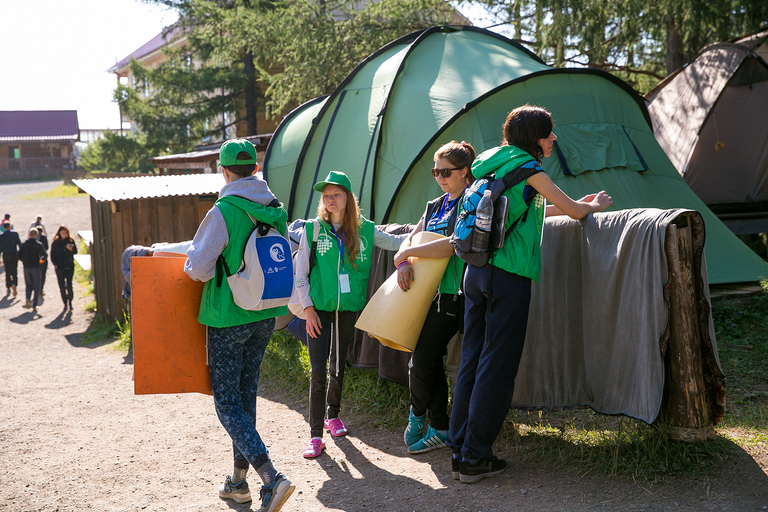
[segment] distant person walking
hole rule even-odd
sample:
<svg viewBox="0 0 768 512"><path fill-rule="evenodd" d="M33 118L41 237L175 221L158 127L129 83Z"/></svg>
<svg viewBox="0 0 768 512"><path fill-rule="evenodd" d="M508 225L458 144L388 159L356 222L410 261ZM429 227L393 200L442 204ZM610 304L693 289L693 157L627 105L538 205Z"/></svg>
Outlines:
<svg viewBox="0 0 768 512"><path fill-rule="evenodd" d="M38 230L38 233L46 237L47 237L47 231L45 227L42 223L42 216L38 214L35 221L34 221L30 224L29 229L30 229L34 228Z"/></svg>
<svg viewBox="0 0 768 512"><path fill-rule="evenodd" d="M5 276L7 291L7 295L12 293L14 297L17 296L17 292L18 278L17 274L18 260L18 254L21 244L19 234L12 230L12 226L8 220L4 220L0 226L2 232L0 235L0 253L2 253L3 264L5 269Z"/></svg>
<svg viewBox="0 0 768 512"><path fill-rule="evenodd" d="M73 290L72 281L74 270L74 255L77 254L77 249L74 239L71 238L68 228L62 225L54 236L51 246L50 257L55 269L61 296L64 306L64 311L68 310L72 311Z"/></svg>
<svg viewBox="0 0 768 512"><path fill-rule="evenodd" d="M2 225L0 225L0 229L1 233L6 231L5 224L7 220L11 230L13 229L13 225L10 221L10 214L5 214L4 217Z"/></svg>
<svg viewBox="0 0 768 512"><path fill-rule="evenodd" d="M37 241L41 244L44 249L44 256L40 264L40 272L41 276L40 281L40 296L45 297L44 288L46 279L48 264L48 256L49 244L47 236L45 233L45 228L41 225L40 227L36 228L38 232Z"/></svg>
<svg viewBox="0 0 768 512"><path fill-rule="evenodd" d="M27 240L22 244L18 254L24 266L24 273L26 288L26 299L25 308L32 308L33 313L37 313L37 305L39 300L40 288L40 266L42 261L45 256L45 251L43 247L37 240L38 232L34 228L29 231Z"/></svg>

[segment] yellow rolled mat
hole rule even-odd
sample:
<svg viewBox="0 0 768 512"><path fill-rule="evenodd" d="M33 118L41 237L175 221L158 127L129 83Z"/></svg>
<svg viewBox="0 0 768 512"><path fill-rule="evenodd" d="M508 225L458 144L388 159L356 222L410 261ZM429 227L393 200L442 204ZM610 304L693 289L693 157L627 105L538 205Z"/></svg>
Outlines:
<svg viewBox="0 0 768 512"><path fill-rule="evenodd" d="M393 273L381 286L369 301L357 321L355 327L366 332L387 347L402 351L412 352L415 348L430 306L448 262L450 258L430 258L414 257L410 259L415 277L407 293L400 289L397 283L397 272ZM412 245L419 245L445 237L435 233L422 231L413 236Z"/></svg>

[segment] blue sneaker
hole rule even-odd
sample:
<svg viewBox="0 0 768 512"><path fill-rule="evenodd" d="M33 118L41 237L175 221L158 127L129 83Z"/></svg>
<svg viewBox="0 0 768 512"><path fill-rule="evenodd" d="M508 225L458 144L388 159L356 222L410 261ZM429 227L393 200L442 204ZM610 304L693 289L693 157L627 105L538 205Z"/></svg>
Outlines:
<svg viewBox="0 0 768 512"><path fill-rule="evenodd" d="M436 449L446 447L445 442L448 436L448 435L442 435L431 426L428 426L427 430L423 438L412 445L408 448L409 453L414 454L427 452Z"/></svg>
<svg viewBox="0 0 768 512"><path fill-rule="evenodd" d="M294 491L295 487L282 473L278 473L271 485L267 486L262 486L260 493L262 501L262 505L258 512L275 512L279 511Z"/></svg>
<svg viewBox="0 0 768 512"><path fill-rule="evenodd" d="M404 432L404 443L409 447L417 442L422 438L422 434L424 427L425 416L418 417L414 415L411 407L409 414L408 424Z"/></svg>

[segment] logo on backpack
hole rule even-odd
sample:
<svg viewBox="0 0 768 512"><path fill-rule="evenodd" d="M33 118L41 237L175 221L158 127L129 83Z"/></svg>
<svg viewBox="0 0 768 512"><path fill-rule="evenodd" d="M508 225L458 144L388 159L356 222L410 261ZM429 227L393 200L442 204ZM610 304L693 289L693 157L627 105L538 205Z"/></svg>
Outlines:
<svg viewBox="0 0 768 512"><path fill-rule="evenodd" d="M270 254L273 260L279 263L285 261L285 253L283 245L279 243L273 245L270 249Z"/></svg>
<svg viewBox="0 0 768 512"><path fill-rule="evenodd" d="M254 227L245 244L241 264L237 272L231 273L222 254L217 261L217 277L219 286L222 273L226 276L235 304L243 309L254 311L269 309L287 305L290 300L293 289L293 261L285 255L292 253L288 240L274 228L255 219L249 214Z"/></svg>

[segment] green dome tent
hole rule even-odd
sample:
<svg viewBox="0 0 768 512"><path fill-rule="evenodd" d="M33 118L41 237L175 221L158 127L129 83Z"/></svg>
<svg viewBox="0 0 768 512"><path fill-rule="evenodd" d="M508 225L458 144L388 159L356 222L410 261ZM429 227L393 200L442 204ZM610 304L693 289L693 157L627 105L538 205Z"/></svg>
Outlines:
<svg viewBox="0 0 768 512"><path fill-rule="evenodd" d="M290 113L277 128L265 155L263 173L273 192L287 206L290 219L314 217L319 196L311 187L332 169L347 172L364 214L378 223L416 223L427 201L442 193L429 171L435 149L449 140L466 140L479 152L499 144L502 124L509 110L528 102L551 110L555 123L556 155L544 160L545 172L572 198L604 189L614 198L614 209L646 207L697 209L706 222L708 271L710 284L756 281L767 273L765 263L734 236L704 205L681 178L655 140L644 100L622 81L596 69L552 69L525 48L498 34L472 27L434 27L403 36L370 55L328 96L312 100Z"/></svg>

